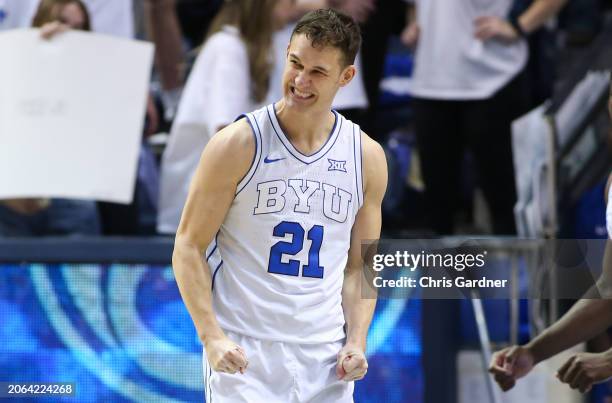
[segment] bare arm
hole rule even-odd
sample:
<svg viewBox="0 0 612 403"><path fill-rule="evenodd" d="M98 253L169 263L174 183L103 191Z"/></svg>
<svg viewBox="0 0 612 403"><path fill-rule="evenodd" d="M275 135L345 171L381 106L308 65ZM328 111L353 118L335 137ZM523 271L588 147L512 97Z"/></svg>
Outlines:
<svg viewBox="0 0 612 403"><path fill-rule="evenodd" d="M602 273L597 282L597 290L601 297L591 294L592 289L570 309L564 316L527 344L523 346L513 346L497 352L492 356L490 370L494 375L496 380L505 391L514 386L515 380L527 374L537 363L547 359L570 347L590 339L602 332L612 325L612 240L607 240L603 261ZM572 384L572 380L566 378L565 374L562 380ZM612 181L612 174L608 182L608 187ZM585 382L583 386L584 391L588 386Z"/></svg>
<svg viewBox="0 0 612 403"><path fill-rule="evenodd" d="M147 28L148 34L155 44L157 49L155 56L155 61L160 73L163 89L167 91L173 90L181 87L183 82L182 73L180 69L182 58L181 32L175 10L175 0L147 0L145 3L145 12L147 19Z"/></svg>
<svg viewBox="0 0 612 403"><path fill-rule="evenodd" d="M545 360L560 352L577 344L588 340L603 332L612 325L612 300L608 294L601 299L579 299L565 315L525 346L533 353L535 363ZM612 243L608 241L604 257L604 270L608 273L603 273L597 284L605 284L605 288L609 289L610 285L605 283L612 273Z"/></svg>
<svg viewBox="0 0 612 403"><path fill-rule="evenodd" d="M517 22L521 30L527 34L532 33L546 23L551 18L557 14L568 0L535 0L527 10L520 15ZM520 33L507 21L499 17L487 16L483 16L475 19L475 36L480 39L484 40L497 39L508 42L517 41L520 37Z"/></svg>
<svg viewBox="0 0 612 403"><path fill-rule="evenodd" d="M556 15L562 8L566 4L567 0L536 0L531 5L518 19L520 26L525 33L530 33L536 30L546 23L551 18Z"/></svg>
<svg viewBox="0 0 612 403"><path fill-rule="evenodd" d="M237 185L249 168L255 146L249 125L244 119L229 126L214 136L205 148L193 179L176 236L172 262L175 275L181 295L196 328L199 337L205 346L209 361L215 370L233 373L247 366L233 351L237 349L244 355L240 348L229 341L218 323L212 307L212 282L210 269L203 256L206 249L219 229L234 198Z"/></svg>
<svg viewBox="0 0 612 403"><path fill-rule="evenodd" d="M608 280L612 274L612 241L608 240L604 257L604 271L598 283L604 284L604 299L581 299L560 319L535 338L525 346L514 346L498 351L493 355L489 369L503 390L511 389L517 379L527 374L537 363L547 359L560 352L577 344L588 340L599 334L612 325L612 300L609 291L610 285ZM568 380L563 367L561 371L563 375L562 381L572 384L572 380ZM588 384L580 389L587 390Z"/></svg>
<svg viewBox="0 0 612 403"><path fill-rule="evenodd" d="M536 362L544 360L560 352L581 342L591 339L605 330L612 325L612 241L608 239L604 254L602 272L594 288L584 296L591 299L581 299L558 321L549 327L540 335L530 342L527 346L533 353ZM606 203L609 188L612 182L612 175L610 175L606 188L605 195Z"/></svg>
<svg viewBox="0 0 612 403"><path fill-rule="evenodd" d="M362 134L364 162L364 203L357 215L351 234L351 243L342 291L342 304L346 323L347 337L345 346L339 355L337 373L340 378L347 380L361 379L365 374L367 367L365 356L367 334L376 304L376 299L367 299L362 297L362 287L364 263L361 251L361 242L365 240L376 240L380 237L381 223L381 205L387 185L387 166L384 153L381 147L366 135Z"/></svg>

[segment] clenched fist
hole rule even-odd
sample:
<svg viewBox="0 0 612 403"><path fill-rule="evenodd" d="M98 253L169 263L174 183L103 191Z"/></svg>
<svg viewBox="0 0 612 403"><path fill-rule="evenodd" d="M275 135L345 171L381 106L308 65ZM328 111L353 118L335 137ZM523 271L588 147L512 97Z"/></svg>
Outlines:
<svg viewBox="0 0 612 403"><path fill-rule="evenodd" d="M352 381L361 380L367 372L368 366L367 360L362 349L353 346L345 345L338 354L336 370L336 374L339 379L349 382Z"/></svg>
<svg viewBox="0 0 612 403"><path fill-rule="evenodd" d="M507 391L515 386L516 380L524 376L531 371L535 364L535 358L529 349L522 346L512 346L499 351L493 354L489 368L489 372L493 374L495 380L503 391Z"/></svg>
<svg viewBox="0 0 612 403"><path fill-rule="evenodd" d="M235 374L237 372L244 373L248 365L248 361L244 349L226 337L209 341L206 345L205 348L208 361L212 369L217 372L222 372L231 374Z"/></svg>
<svg viewBox="0 0 612 403"><path fill-rule="evenodd" d="M573 389L578 389L583 393L590 391L593 385L597 383L603 382L612 377L612 349L601 353L579 353L574 355L566 361L564 365L557 371L557 376L560 381L566 383Z"/></svg>

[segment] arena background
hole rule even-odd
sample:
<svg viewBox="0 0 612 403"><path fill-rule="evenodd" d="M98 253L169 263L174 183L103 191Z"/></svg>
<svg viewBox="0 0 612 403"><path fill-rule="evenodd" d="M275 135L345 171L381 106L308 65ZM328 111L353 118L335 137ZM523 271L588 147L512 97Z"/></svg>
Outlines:
<svg viewBox="0 0 612 403"><path fill-rule="evenodd" d="M202 402L204 393L201 363L201 345L179 294L169 262L172 249L172 240L107 239L89 240L78 239L10 240L0 244L0 262L0 270L0 380L8 382L75 382L76 397L36 399L42 401L117 402L143 402L160 401ZM423 376L421 365L420 300L393 299L379 301L368 339L369 374L364 380L357 383L355 397L356 402L423 402Z"/></svg>
<svg viewBox="0 0 612 403"><path fill-rule="evenodd" d="M177 289L169 263L172 244L170 239L67 238L63 239L0 240L0 382L75 382L77 398L41 398L36 400L52 402L202 401L204 392L201 370L201 347ZM458 350L478 351L479 341L469 301L446 301L407 299L380 299L368 338L369 371L367 377L356 385L355 402L424 402L427 388L430 403L455 401L461 385L474 388L474 383L458 381L455 365ZM397 128L412 119L409 94L401 91L412 70L412 54L391 37L382 81L376 134L388 134L383 142L389 162L390 181L384 207L386 236L407 237L415 234L404 230L422 225L422 195L409 180L415 147L410 126ZM565 150L561 150L557 163L561 168L557 196L561 223L558 236L573 238L605 237L602 172L609 173L610 159L604 142L607 138L609 123L605 108L607 90L594 110L585 114ZM544 78L554 80L555 92L547 113L550 122L570 93L591 69L609 69L611 57L612 20L609 13L592 45L565 49L554 57L554 73ZM502 346L509 341L508 301L484 301L493 346ZM561 15L560 26L572 39L571 24L580 33L596 26L588 24L588 15L568 8L566 21ZM529 335L527 303L520 304L519 342L525 342ZM601 403L608 393L603 386L586 401ZM595 137L590 155L586 155L580 139ZM569 7L578 9L596 0L567 2ZM474 377L484 381L484 372L479 369ZM202 0L206 4L222 4L221 0ZM169 122L163 122L162 130L169 130ZM178 13L196 17L192 10L182 13ZM193 35L201 40L202 32ZM477 403L489 400L470 399ZM549 46L558 42L550 38ZM186 0L182 4L199 2Z"/></svg>

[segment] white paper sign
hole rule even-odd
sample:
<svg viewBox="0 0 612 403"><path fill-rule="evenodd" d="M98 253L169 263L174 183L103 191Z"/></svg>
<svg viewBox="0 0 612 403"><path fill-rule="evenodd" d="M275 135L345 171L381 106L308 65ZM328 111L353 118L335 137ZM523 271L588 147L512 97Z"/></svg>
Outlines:
<svg viewBox="0 0 612 403"><path fill-rule="evenodd" d="M153 54L153 44L76 31L60 34L48 41L41 39L38 30L29 29L1 32L0 40L0 199L22 197L59 197L92 199L124 203L132 202Z"/></svg>

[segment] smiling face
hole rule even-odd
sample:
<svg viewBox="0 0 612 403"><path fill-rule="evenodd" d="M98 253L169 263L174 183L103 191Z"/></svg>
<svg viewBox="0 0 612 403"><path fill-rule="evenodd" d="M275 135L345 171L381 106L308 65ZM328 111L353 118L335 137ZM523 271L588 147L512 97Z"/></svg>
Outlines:
<svg viewBox="0 0 612 403"><path fill-rule="evenodd" d="M288 47L286 63L283 75L283 83L284 99L286 107L302 111L311 110L329 111L333 100L339 88L348 84L352 79L355 73L354 65L344 66L342 51L337 48L329 46L313 47L311 41L303 34L295 34Z"/></svg>

